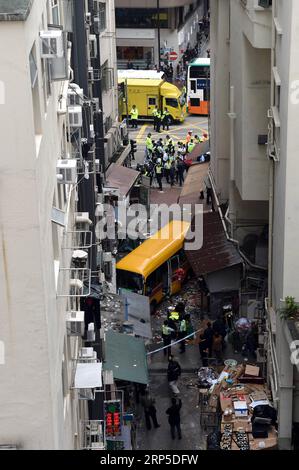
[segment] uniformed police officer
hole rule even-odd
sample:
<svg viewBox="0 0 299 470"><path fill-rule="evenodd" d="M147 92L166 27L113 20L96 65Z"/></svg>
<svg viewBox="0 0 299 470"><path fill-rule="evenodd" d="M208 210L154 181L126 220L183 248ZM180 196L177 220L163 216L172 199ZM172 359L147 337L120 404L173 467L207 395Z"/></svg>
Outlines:
<svg viewBox="0 0 299 470"><path fill-rule="evenodd" d="M166 346L170 346L166 349L166 348L162 351L164 351L164 355L165 357L168 353L168 356L171 355L171 340L172 334L175 330L169 326L169 324L168 320L165 320L162 326L162 335L164 347Z"/></svg>
<svg viewBox="0 0 299 470"><path fill-rule="evenodd" d="M155 169L157 181L159 185L160 192L163 192L162 180L163 174L163 167L162 162L160 157L159 159L158 157L157 162Z"/></svg>
<svg viewBox="0 0 299 470"><path fill-rule="evenodd" d="M157 115L159 111L157 106L155 106L155 107L152 112L152 113L154 120L154 131L158 130L157 129Z"/></svg>
<svg viewBox="0 0 299 470"><path fill-rule="evenodd" d="M162 119L163 129L164 131L166 126L168 131L169 129L170 114L167 108L165 108L163 113L162 115Z"/></svg>
<svg viewBox="0 0 299 470"><path fill-rule="evenodd" d="M179 339L181 340L180 345L180 353L184 353L185 351L185 341L184 339L187 333L187 324L185 318L182 318L179 325Z"/></svg>

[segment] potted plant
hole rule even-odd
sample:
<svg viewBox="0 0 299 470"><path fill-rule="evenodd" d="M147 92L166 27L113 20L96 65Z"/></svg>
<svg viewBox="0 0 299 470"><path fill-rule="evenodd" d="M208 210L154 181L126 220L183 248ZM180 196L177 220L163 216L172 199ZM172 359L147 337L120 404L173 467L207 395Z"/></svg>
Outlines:
<svg viewBox="0 0 299 470"><path fill-rule="evenodd" d="M299 304L296 302L294 297L290 296L286 296L284 300L285 304L284 308L280 309L280 317L283 319L291 319L289 320L295 319L299 317Z"/></svg>

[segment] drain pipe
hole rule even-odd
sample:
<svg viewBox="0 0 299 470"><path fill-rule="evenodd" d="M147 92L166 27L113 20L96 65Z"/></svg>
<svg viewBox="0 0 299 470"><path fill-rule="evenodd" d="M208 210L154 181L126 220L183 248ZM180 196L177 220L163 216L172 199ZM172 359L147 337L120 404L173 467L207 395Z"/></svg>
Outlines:
<svg viewBox="0 0 299 470"><path fill-rule="evenodd" d="M235 144L234 139L235 121L237 116L235 112L235 90L234 86L230 86L230 109L228 114L227 114L230 120L230 171L229 194L229 205L228 212L234 213L233 207L234 195L235 168ZM230 221L231 231L231 236L233 236L233 225Z"/></svg>
<svg viewBox="0 0 299 470"><path fill-rule="evenodd" d="M218 212L220 216L223 227L224 230L228 241L232 242L236 247L240 255L245 262L251 267L255 269L266 271L267 271L267 268L255 264L250 261L242 251L240 248L239 241L230 237L228 233L225 221L225 217L223 215L218 197L217 195L215 182L212 174L210 170L210 168L208 174L210 180L213 191L214 196L216 203Z"/></svg>

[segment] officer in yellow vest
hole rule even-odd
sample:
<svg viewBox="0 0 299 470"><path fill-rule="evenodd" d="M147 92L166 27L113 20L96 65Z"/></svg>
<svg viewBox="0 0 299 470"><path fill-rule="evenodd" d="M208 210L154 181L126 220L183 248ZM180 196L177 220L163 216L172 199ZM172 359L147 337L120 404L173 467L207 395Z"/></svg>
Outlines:
<svg viewBox="0 0 299 470"><path fill-rule="evenodd" d="M157 115L159 111L158 109L158 105L157 107L156 105L152 112L152 115L154 119L154 131L158 130L157 129Z"/></svg>
<svg viewBox="0 0 299 470"><path fill-rule="evenodd" d="M163 129L164 131L166 126L168 131L169 129L170 114L167 108L165 108L163 113L162 115L162 119Z"/></svg>
<svg viewBox="0 0 299 470"><path fill-rule="evenodd" d="M162 115L160 110L158 110L156 116L156 130L159 134L161 132L160 130L162 119Z"/></svg>
<svg viewBox="0 0 299 470"><path fill-rule="evenodd" d="M162 335L164 347L166 346L170 346L168 348L163 350L164 352L164 356L166 356L166 354L171 355L171 339L172 335L175 331L174 329L169 326L169 324L168 320L165 320L162 326Z"/></svg>
<svg viewBox="0 0 299 470"><path fill-rule="evenodd" d="M187 153L191 153L193 150L195 146L194 140L192 139L191 139L187 146Z"/></svg>
<svg viewBox="0 0 299 470"><path fill-rule="evenodd" d="M134 104L130 112L132 127L137 129L137 122L139 114L138 110L135 104Z"/></svg>
<svg viewBox="0 0 299 470"><path fill-rule="evenodd" d="M159 185L160 192L163 192L162 182L163 172L163 167L162 162L160 158L159 159L158 157L157 162L155 169L157 181Z"/></svg>
<svg viewBox="0 0 299 470"><path fill-rule="evenodd" d="M151 134L150 132L147 136L145 143L145 148L146 146L145 152L145 156L148 157L152 154L153 150L153 144L151 136Z"/></svg>
<svg viewBox="0 0 299 470"><path fill-rule="evenodd" d="M169 157L167 161L164 164L164 172L166 179L167 183L170 184L170 171L172 163L172 162Z"/></svg>
<svg viewBox="0 0 299 470"><path fill-rule="evenodd" d="M180 345L180 353L184 353L185 351L185 341L184 339L187 334L187 324L185 319L184 318L180 321L179 328L179 339L181 340Z"/></svg>

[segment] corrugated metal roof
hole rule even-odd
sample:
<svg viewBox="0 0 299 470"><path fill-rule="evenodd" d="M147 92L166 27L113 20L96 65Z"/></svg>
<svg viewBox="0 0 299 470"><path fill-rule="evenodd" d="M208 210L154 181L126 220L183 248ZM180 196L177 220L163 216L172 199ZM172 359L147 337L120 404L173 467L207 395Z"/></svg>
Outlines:
<svg viewBox="0 0 299 470"><path fill-rule="evenodd" d="M202 276L202 275L214 272L242 263L242 259L234 245L228 241L218 212L208 212L203 214L203 245L201 249L197 250L187 250L186 253L188 260L196 276ZM194 231L194 221L190 226Z"/></svg>
<svg viewBox="0 0 299 470"><path fill-rule="evenodd" d="M112 163L109 167L106 173L106 179L108 187L118 188L122 196L127 196L127 195L134 184L140 173L140 172L121 166L117 166L116 164Z"/></svg>
<svg viewBox="0 0 299 470"><path fill-rule="evenodd" d="M25 21L29 14L33 1L34 0L0 0L0 21Z"/></svg>
<svg viewBox="0 0 299 470"><path fill-rule="evenodd" d="M208 173L209 163L198 163L200 164L195 164L190 167L186 176L183 188L178 201L180 205L185 204L190 204L203 203L203 200L199 199L201 190L202 192L205 188L204 181Z"/></svg>

